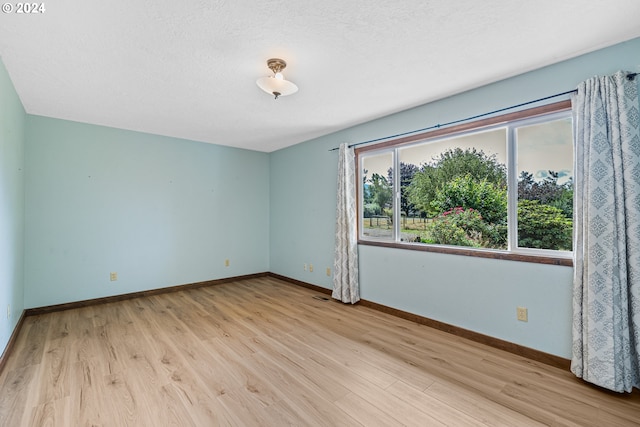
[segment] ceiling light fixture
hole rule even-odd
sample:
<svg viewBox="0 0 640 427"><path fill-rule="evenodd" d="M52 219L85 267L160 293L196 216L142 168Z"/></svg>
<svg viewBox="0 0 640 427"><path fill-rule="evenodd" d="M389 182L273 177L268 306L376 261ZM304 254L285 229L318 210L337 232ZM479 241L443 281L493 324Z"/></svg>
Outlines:
<svg viewBox="0 0 640 427"><path fill-rule="evenodd" d="M286 67L286 63L283 59L273 58L267 61L267 66L271 69L274 74L273 76L259 78L256 83L265 92L275 96L276 99L281 96L285 96L290 95L298 91L298 87L293 83L285 79L281 71Z"/></svg>

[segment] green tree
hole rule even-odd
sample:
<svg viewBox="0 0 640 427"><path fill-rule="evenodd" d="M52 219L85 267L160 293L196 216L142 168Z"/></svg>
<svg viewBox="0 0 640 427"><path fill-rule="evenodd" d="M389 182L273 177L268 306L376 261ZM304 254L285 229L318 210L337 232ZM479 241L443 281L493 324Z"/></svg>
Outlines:
<svg viewBox="0 0 640 427"><path fill-rule="evenodd" d="M374 173L370 179L370 183L369 190L371 194L371 203L376 204L382 210L391 206L392 196L392 190L391 186L385 177L379 174Z"/></svg>
<svg viewBox="0 0 640 427"><path fill-rule="evenodd" d="M363 200L364 205L368 204L373 203L373 197L370 190L368 182L369 181L367 177L368 171L367 169L363 169L362 178Z"/></svg>
<svg viewBox="0 0 640 427"><path fill-rule="evenodd" d="M419 170L418 166L408 163L400 162L400 187L401 191L400 202L400 209L406 216L410 215L410 213L415 211L415 207L409 200L408 193L408 189L414 176ZM388 182L393 184L393 168L388 168Z"/></svg>
<svg viewBox="0 0 640 427"><path fill-rule="evenodd" d="M573 180L571 179L563 184L558 184L559 173L549 169L548 175L543 181L536 181L530 172L522 171L518 179L518 200L538 200L541 204L553 206L561 210L567 218L572 218L573 214Z"/></svg>
<svg viewBox="0 0 640 427"><path fill-rule="evenodd" d="M432 204L438 193L455 178L469 176L471 180L479 182L485 181L500 189L506 189L506 166L498 162L495 155L486 155L484 151L473 148L469 149L453 148L442 153L430 163L423 166L420 171L415 173L407 192L409 202L413 204L416 208L434 216L442 212L439 206Z"/></svg>

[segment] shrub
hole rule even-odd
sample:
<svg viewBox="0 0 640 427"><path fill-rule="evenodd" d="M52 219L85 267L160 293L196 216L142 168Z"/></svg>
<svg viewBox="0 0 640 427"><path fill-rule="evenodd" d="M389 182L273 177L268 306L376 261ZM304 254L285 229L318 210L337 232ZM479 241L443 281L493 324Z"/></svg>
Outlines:
<svg viewBox="0 0 640 427"><path fill-rule="evenodd" d="M506 225L494 224L490 224L485 221L479 211L471 208L467 209L459 206L445 212L433 219L428 225L423 241L430 243L463 246L494 248L502 249L506 247L507 233L507 229Z"/></svg>
<svg viewBox="0 0 640 427"><path fill-rule="evenodd" d="M438 212L443 212L448 211L457 207L466 208L471 208L480 212L482 217L486 223L495 224L506 224L507 216L507 193L505 188L502 188L486 180L475 180L470 174L457 177L444 185L441 189L437 190L434 200L431 203L432 208Z"/></svg>
<svg viewBox="0 0 640 427"><path fill-rule="evenodd" d="M484 223L479 212L473 209L465 209L461 207L457 207L447 211L435 218L427 227L428 241L438 244L479 247L481 239L482 231L484 227Z"/></svg>
<svg viewBox="0 0 640 427"><path fill-rule="evenodd" d="M520 200L518 203L518 246L528 248L548 249L557 250L572 250L572 219L567 218L560 209L553 206L542 204L536 200Z"/></svg>

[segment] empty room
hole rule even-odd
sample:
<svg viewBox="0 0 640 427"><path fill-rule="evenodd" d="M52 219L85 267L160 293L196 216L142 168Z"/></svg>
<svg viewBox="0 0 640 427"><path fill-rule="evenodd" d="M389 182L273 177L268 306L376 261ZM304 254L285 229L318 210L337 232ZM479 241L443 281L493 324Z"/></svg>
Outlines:
<svg viewBox="0 0 640 427"><path fill-rule="evenodd" d="M150 2L47 0L33 3L3 2L0 22L0 426L640 426L640 4L637 0L537 1L242 1L198 0Z"/></svg>

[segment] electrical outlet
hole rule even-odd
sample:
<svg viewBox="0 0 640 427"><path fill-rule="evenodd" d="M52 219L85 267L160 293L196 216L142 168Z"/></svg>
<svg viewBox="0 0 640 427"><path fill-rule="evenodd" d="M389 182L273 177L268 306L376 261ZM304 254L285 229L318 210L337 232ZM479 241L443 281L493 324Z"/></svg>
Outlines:
<svg viewBox="0 0 640 427"><path fill-rule="evenodd" d="M7 306L7 319L10 319L11 315L11 307L9 303Z"/></svg>
<svg viewBox="0 0 640 427"><path fill-rule="evenodd" d="M313 272L313 264L309 264L309 271L312 272Z"/></svg>
<svg viewBox="0 0 640 427"><path fill-rule="evenodd" d="M225 267L229 267L230 263L229 259L225 259Z"/></svg>
<svg viewBox="0 0 640 427"><path fill-rule="evenodd" d="M303 270L306 271L307 271L307 264L305 263L303 267Z"/></svg>
<svg viewBox="0 0 640 427"><path fill-rule="evenodd" d="M117 272L111 272L110 275L110 281L117 281L118 279L118 277Z"/></svg>
<svg viewBox="0 0 640 427"><path fill-rule="evenodd" d="M524 307L517 307L517 320L525 322L528 322L528 309Z"/></svg>
<svg viewBox="0 0 640 427"><path fill-rule="evenodd" d="M327 276L331 276L331 268L327 267L326 270L326 274Z"/></svg>

